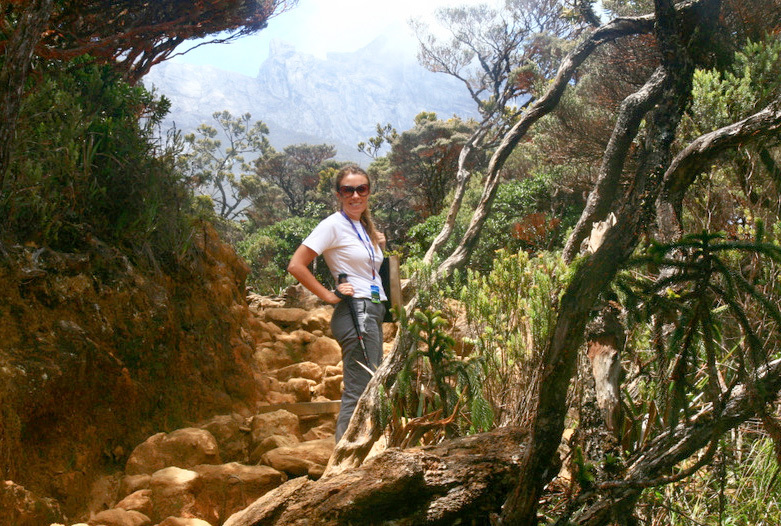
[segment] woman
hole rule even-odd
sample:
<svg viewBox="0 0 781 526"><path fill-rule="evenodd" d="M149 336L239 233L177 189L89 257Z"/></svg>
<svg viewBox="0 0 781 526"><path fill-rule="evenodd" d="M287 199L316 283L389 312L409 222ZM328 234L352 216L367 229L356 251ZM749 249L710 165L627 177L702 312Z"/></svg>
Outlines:
<svg viewBox="0 0 781 526"><path fill-rule="evenodd" d="M368 176L359 166L347 166L338 173L336 179L336 191L341 209L323 220L302 243L295 252L288 266L288 271L309 290L321 299L336 306L332 315L331 330L342 349L343 376L344 388L340 412L337 420L335 438L337 443L345 431L358 401L371 377L369 370L374 371L382 360L382 322L385 310L382 301L386 300L379 273L386 241L384 235L375 229L368 207L370 184ZM336 291L328 290L309 270L308 265L321 253L337 285ZM348 302L352 302L365 349L364 353ZM347 274L346 281L338 279L343 274Z"/></svg>

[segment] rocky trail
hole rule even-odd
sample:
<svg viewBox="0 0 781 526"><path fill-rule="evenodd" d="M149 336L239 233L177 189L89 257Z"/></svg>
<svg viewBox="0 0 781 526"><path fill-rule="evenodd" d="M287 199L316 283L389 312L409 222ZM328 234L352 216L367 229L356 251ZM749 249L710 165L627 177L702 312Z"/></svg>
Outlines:
<svg viewBox="0 0 781 526"><path fill-rule="evenodd" d="M0 508L14 509L18 525L64 524L68 526L220 526L233 514L246 508L260 497L296 476L314 480L321 476L334 447L335 419L339 409L342 383L341 350L329 331L331 307L316 304L311 297L287 302L259 296L249 296L249 311L256 317L256 350L253 357L262 373L257 376L266 399L249 412L245 407L239 412L219 415L170 432L154 434L136 446L127 459L124 470L99 477L89 488L88 509L74 521L63 520L55 500L37 497L12 481L6 481L0 496ZM386 347L392 339L394 326L386 324Z"/></svg>

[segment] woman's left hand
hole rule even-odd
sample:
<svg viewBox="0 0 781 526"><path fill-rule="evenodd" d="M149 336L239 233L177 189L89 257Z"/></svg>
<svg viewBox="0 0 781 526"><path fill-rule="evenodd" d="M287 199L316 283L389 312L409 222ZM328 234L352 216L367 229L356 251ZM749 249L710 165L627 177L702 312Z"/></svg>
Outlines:
<svg viewBox="0 0 781 526"><path fill-rule="evenodd" d="M377 234L378 238L378 242L381 249L385 251L386 245L386 237L383 233L379 232Z"/></svg>

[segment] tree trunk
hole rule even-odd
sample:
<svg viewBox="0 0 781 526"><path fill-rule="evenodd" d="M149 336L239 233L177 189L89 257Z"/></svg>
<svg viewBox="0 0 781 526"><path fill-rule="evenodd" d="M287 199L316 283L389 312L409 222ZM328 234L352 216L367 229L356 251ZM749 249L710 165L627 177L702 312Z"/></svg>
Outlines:
<svg viewBox="0 0 781 526"><path fill-rule="evenodd" d="M519 457L526 434L517 428L501 428L492 432L448 441L436 446L403 450L392 448L371 459L358 469L316 481L303 477L291 480L228 519L224 526L316 525L321 526L356 524L420 525L489 524L489 516L498 514L505 497L517 479L519 471Z"/></svg>
<svg viewBox="0 0 781 526"><path fill-rule="evenodd" d="M670 0L655 0L655 32L663 59L661 67L641 91L641 96L660 101L647 120L647 134L644 146L645 158L641 163L628 195L616 216L619 222L607 232L601 247L577 267L563 296L548 347L543 354L543 370L540 380L546 388L540 389L535 416L532 424L530 444L525 453L521 481L503 509L502 520L505 524L537 524L536 512L542 489L554 474L549 460L556 454L554 445L562 435L566 413L566 394L575 368L578 348L583 341L583 333L592 308L600 293L633 251L644 228L652 217L652 206L660 189L662 177L669 162L669 150L691 89L691 80L694 68L690 47L680 44L689 37L712 35L713 17L699 17L695 22L698 27L680 30L673 4ZM614 137L606 150L604 166L613 165L609 161L627 144L626 138ZM594 190L595 199L592 206L584 212L582 218L605 207L599 200L608 198L612 193ZM616 127L623 134L635 135L636 128L626 125L632 119L619 116ZM622 105L622 111L632 113L648 105L639 100L635 103ZM719 14L719 0L706 0L699 5L712 8L712 12ZM662 88L661 98L657 93L657 85ZM571 251L574 243L568 242Z"/></svg>
<svg viewBox="0 0 781 526"><path fill-rule="evenodd" d="M544 95L534 102L504 137L490 161L482 195L468 228L457 248L438 268L438 276L448 276L454 269L462 267L466 264L476 245L483 226L490 212L500 179L500 174L506 160L534 123L554 110L577 69L591 54L598 46L621 37L650 31L652 24L652 17L640 17L631 19L616 19L595 30L564 59L553 82Z"/></svg>

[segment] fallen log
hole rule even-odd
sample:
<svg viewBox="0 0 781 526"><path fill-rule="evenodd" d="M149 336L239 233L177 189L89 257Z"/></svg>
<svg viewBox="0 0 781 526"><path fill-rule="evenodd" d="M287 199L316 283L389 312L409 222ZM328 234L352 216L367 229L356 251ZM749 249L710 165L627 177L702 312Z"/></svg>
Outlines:
<svg viewBox="0 0 781 526"><path fill-rule="evenodd" d="M416 525L489 524L489 516L499 513L509 491L514 487L519 475L519 462L528 434L517 428L503 428L491 432L456 439L434 446L403 450L392 448L369 460L358 468L316 481L303 477L291 480L262 497L244 510L232 515L223 526L238 526L372 524Z"/></svg>

